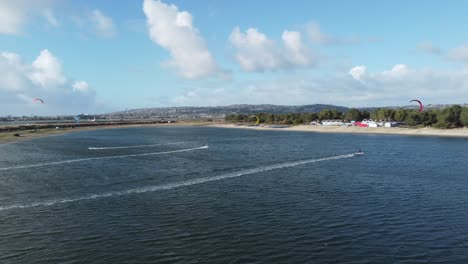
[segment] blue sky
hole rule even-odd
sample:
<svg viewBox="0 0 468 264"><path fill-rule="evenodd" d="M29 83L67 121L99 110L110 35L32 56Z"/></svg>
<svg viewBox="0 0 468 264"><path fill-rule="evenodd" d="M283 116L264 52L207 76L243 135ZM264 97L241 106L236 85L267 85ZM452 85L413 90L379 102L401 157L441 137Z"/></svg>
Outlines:
<svg viewBox="0 0 468 264"><path fill-rule="evenodd" d="M215 105L267 103L291 105L321 103L349 106L405 105L411 99L418 98L427 103L468 103L468 37L466 33L468 2L412 1L219 1L212 0L188 1L125 0L119 1L0 0L0 115L17 114L99 113L130 108L193 105ZM32 99L42 97L47 104L41 105L32 103Z"/></svg>

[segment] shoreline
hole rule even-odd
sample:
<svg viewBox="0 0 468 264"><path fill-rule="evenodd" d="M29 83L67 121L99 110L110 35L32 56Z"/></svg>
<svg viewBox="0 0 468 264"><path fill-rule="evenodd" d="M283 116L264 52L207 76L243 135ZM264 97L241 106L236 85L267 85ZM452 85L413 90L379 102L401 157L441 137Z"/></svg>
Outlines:
<svg viewBox="0 0 468 264"><path fill-rule="evenodd" d="M327 133L368 134L395 135L418 136L451 137L468 138L468 128L443 129L429 128L385 128L383 127L373 128L330 126L320 126L298 125L280 128L265 126L254 126L242 125L218 123L199 121L178 121L180 122L168 123L129 124L117 125L119 124L93 126L73 127L56 129L52 128L40 128L33 132L28 130L7 132L0 132L0 146L33 139L45 137L85 131L91 131L107 129L147 127L160 127L195 126L203 126L219 128L234 129L267 130L276 131L289 131L304 132ZM20 137L14 136L18 131L21 135Z"/></svg>
<svg viewBox="0 0 468 264"><path fill-rule="evenodd" d="M394 127L390 128L382 127L373 128L365 127L355 127L333 126L321 126L299 125L292 126L281 128L275 128L267 126L253 126L230 124L211 124L210 127L234 129L268 130L283 131L315 132L316 133L337 133L360 134L370 134L393 135L420 136L450 137L464 138L468 138L468 128L439 129L435 128L402 128Z"/></svg>
<svg viewBox="0 0 468 264"><path fill-rule="evenodd" d="M110 129L126 128L147 127L165 127L172 126L170 127L185 126L204 126L212 124L208 122L186 121L178 121L180 122L168 123L158 123L136 124L126 124L118 125L120 124L105 125L107 124L93 126L71 127L63 127L58 129L52 128L37 128L34 132L30 130L23 130L8 132L0 132L0 146L29 140L34 139L52 136L62 135L72 133L86 131L92 131ZM18 133L22 136L13 136Z"/></svg>

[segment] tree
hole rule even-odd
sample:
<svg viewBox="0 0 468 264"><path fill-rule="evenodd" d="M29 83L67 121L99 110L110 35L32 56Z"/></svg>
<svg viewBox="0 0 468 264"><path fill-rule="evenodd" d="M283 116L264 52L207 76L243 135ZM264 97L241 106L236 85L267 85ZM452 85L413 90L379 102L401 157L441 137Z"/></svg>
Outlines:
<svg viewBox="0 0 468 264"><path fill-rule="evenodd" d="M462 110L460 116L461 125L466 126L468 126L468 107L464 106Z"/></svg>
<svg viewBox="0 0 468 264"><path fill-rule="evenodd" d="M300 118L302 118L304 123L308 123L307 124L311 122L312 121L317 119L317 114L313 113L302 113L301 115L300 113Z"/></svg>
<svg viewBox="0 0 468 264"><path fill-rule="evenodd" d="M329 119L333 119L333 114L330 110L326 109L322 110L318 115L318 118L321 120Z"/></svg>
<svg viewBox="0 0 468 264"><path fill-rule="evenodd" d="M378 114L378 119L381 120L394 120L395 112L395 110L387 108L382 108L384 109L379 109Z"/></svg>
<svg viewBox="0 0 468 264"><path fill-rule="evenodd" d="M422 123L426 126L431 126L436 124L437 122L437 110L434 109L430 111L425 111L421 113L422 115Z"/></svg>
<svg viewBox="0 0 468 264"><path fill-rule="evenodd" d="M332 111L332 119L342 119L343 117L343 113L335 109L333 110Z"/></svg>
<svg viewBox="0 0 468 264"><path fill-rule="evenodd" d="M361 114L361 118L364 119L369 119L370 117L370 113L367 111L362 111Z"/></svg>
<svg viewBox="0 0 468 264"><path fill-rule="evenodd" d="M263 114L262 116L264 119L266 123L270 123L270 124L275 122L275 115L270 113L266 113L268 114Z"/></svg>
<svg viewBox="0 0 468 264"><path fill-rule="evenodd" d="M406 118L406 122L408 125L415 126L421 124L421 113L416 111L410 111Z"/></svg>
<svg viewBox="0 0 468 264"><path fill-rule="evenodd" d="M301 118L297 118L299 119L294 119L293 123L296 125L301 124L305 123L303 122L305 121Z"/></svg>
<svg viewBox="0 0 468 264"><path fill-rule="evenodd" d="M462 107L459 105L454 105L450 107L449 106L450 115L450 119L452 127L460 127L462 126L461 121L461 117Z"/></svg>
<svg viewBox="0 0 468 264"><path fill-rule="evenodd" d="M462 107L458 105L453 105L440 111L437 117L438 122L437 122L436 126L442 128L449 128L458 127L462 126L461 119Z"/></svg>
<svg viewBox="0 0 468 264"><path fill-rule="evenodd" d="M345 119L349 121L358 121L362 120L361 117L361 112L357 109L353 108L351 109L345 113Z"/></svg>
<svg viewBox="0 0 468 264"><path fill-rule="evenodd" d="M378 120L378 113L380 109L381 108L377 109L371 112L370 114L370 118L374 120Z"/></svg>
<svg viewBox="0 0 468 264"><path fill-rule="evenodd" d="M406 120L407 115L407 111L404 109L399 109L395 111L394 118L395 121L402 122Z"/></svg>

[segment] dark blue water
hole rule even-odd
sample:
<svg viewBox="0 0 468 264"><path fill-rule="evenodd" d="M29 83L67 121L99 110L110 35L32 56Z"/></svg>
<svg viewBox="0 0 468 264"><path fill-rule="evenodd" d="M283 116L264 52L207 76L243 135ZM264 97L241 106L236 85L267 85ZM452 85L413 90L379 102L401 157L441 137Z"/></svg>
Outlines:
<svg viewBox="0 0 468 264"><path fill-rule="evenodd" d="M468 263L468 140L451 138L303 133L299 132L238 130L197 127L173 128L138 128L103 130L49 137L0 146L0 263ZM357 149L365 150L365 155L353 155Z"/></svg>

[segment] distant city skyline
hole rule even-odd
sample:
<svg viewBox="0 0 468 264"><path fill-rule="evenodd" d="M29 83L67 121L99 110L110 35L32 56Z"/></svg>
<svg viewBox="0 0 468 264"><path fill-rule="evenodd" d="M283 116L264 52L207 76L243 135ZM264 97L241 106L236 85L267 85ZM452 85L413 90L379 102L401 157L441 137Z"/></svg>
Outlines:
<svg viewBox="0 0 468 264"><path fill-rule="evenodd" d="M0 0L0 115L33 115L100 113L148 107L187 106L210 106L240 104L266 104L289 105L330 104L348 107L363 107L408 105L409 100L417 98L428 104L468 103L468 36L464 33L468 19L465 14L468 9L468 2L412 1L319 1L187 1L125 0L121 1L21 0L14 1ZM46 104L36 104L33 98L42 98Z"/></svg>

